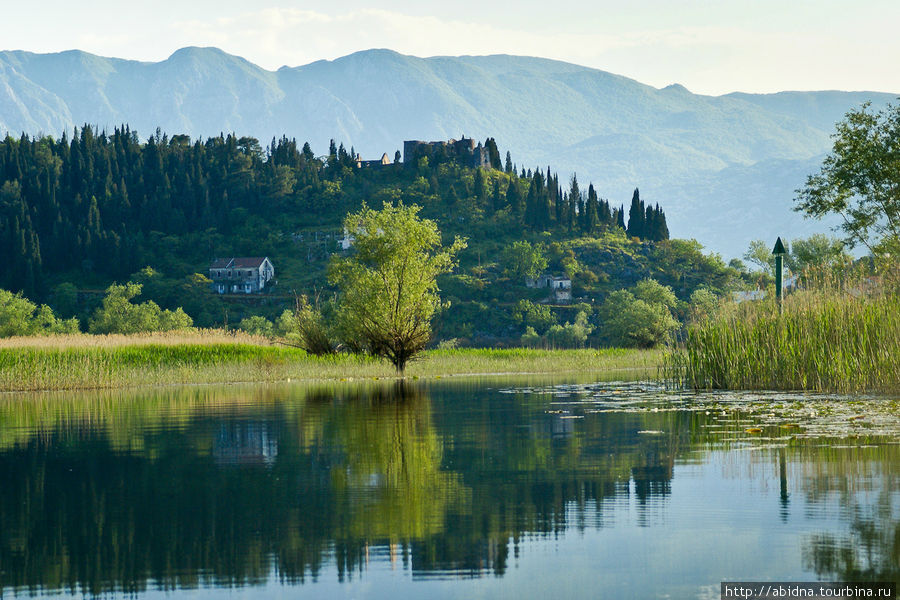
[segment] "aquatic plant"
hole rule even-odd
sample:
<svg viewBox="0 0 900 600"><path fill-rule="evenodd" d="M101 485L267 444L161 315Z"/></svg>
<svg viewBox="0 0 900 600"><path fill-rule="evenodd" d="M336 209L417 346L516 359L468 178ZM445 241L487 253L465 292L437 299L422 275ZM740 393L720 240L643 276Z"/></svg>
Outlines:
<svg viewBox="0 0 900 600"><path fill-rule="evenodd" d="M794 389L826 391L886 390L900 388L900 285L896 265L874 270L858 266L853 269L812 271L803 274L802 288L786 296L780 312L773 299L726 304L712 317L688 326L683 343L667 353L664 370L665 375L694 389Z"/></svg>

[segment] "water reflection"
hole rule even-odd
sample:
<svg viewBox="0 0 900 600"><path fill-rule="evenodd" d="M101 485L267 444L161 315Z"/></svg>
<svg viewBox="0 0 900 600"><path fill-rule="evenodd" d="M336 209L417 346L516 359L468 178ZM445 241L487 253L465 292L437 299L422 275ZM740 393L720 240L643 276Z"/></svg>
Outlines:
<svg viewBox="0 0 900 600"><path fill-rule="evenodd" d="M634 387L516 386L471 381L460 383L229 387L155 390L132 394L52 395L6 398L0 401L0 585L6 593L59 590L92 593L273 584L317 586L327 579L348 584L381 568L409 574L416 582L486 576L505 578L547 544L578 538L618 548L622 557L642 556L663 573L677 562L665 548L691 553L707 529L726 527L771 537L797 574L833 579L898 580L900 552L900 453L893 437L841 443L772 424L764 439L744 433L754 411L742 405L722 408L721 399L687 405L680 398L648 398ZM681 597L696 597L697 590L728 577L715 557L692 566L693 578ZM579 568L577 560L568 560L565 573L547 571L546 577L589 581L606 573L601 563ZM631 560L619 574L658 596L660 581L647 576L645 565ZM750 557L742 575L772 580L779 557ZM773 521L742 520L740 511L758 516L770 511Z"/></svg>

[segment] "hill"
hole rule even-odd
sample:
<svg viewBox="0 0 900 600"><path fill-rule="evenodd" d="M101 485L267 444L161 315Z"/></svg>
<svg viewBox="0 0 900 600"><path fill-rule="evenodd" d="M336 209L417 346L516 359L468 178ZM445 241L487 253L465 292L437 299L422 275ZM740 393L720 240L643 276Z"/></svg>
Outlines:
<svg viewBox="0 0 900 600"><path fill-rule="evenodd" d="M408 162L359 164L343 145L330 144L328 156L317 159L308 145L281 137L264 150L256 138L227 135L192 142L188 136L157 133L144 144L127 128L99 135L88 126L60 139L25 136L0 140L0 255L4 257L0 287L49 303L63 317L79 316L84 326L111 281L143 283L142 300L152 299L165 309L183 308L198 326L234 324L249 316L278 317L298 293L327 300L333 293L326 275L331 255L349 250L338 245L343 217L366 203L376 208L385 203L419 205L424 216L435 220L447 240L458 234L469 239L458 269L438 282L451 308L441 315L438 337L486 345L517 343L529 327L539 334L553 332L553 343L579 346L602 319L599 310L610 295L650 277L673 289L665 294L673 308L684 313L698 288L719 296L744 285L754 277L738 264L726 266L718 256L703 255L698 244L670 238L662 206L645 203L636 189L628 205L614 206L599 198L591 183L573 181L567 187L553 171L514 171L510 160L504 165L494 140L408 148L414 154ZM210 265L214 258L237 256L270 257L278 281L262 294L213 294ZM553 275L565 293L547 287Z"/></svg>
<svg viewBox="0 0 900 600"><path fill-rule="evenodd" d="M214 48L183 48L159 64L100 57L78 51L42 55L19 51L0 52L0 132L60 135L62 131L88 122L109 130L126 122L145 139L158 128L206 137L232 131L266 140L283 134L309 141L319 156L333 138L371 158L395 151L403 139L446 139L464 134L480 139L491 136L516 156L519 166L565 165L563 181L573 172L595 183L600 194L614 204L626 203L638 185L647 200L667 206L673 235L698 239L708 247L732 257L740 255L751 238L797 237L826 226L803 221L789 210L793 193L828 148L833 123L847 110L868 99L881 106L894 96L867 92L793 92L769 95L733 94L717 97L697 95L676 84L659 90L619 75L558 61L506 55L418 58L383 50L364 51L335 60L270 71Z"/></svg>

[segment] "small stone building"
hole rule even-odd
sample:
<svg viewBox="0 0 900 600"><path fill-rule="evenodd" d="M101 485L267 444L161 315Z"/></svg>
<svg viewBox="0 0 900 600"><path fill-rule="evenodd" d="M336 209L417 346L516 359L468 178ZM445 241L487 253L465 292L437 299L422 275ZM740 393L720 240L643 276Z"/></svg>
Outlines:
<svg viewBox="0 0 900 600"><path fill-rule="evenodd" d="M572 282L570 278L563 276L553 276L544 274L535 279L526 279L526 286L530 288L548 288L552 291L549 300L559 303L566 303L571 302L572 298L572 291L571 293Z"/></svg>
<svg viewBox="0 0 900 600"><path fill-rule="evenodd" d="M383 153L381 159L377 160L362 160L358 153L356 157L356 163L358 168L378 168L393 164L392 163L387 153Z"/></svg>
<svg viewBox="0 0 900 600"><path fill-rule="evenodd" d="M274 278L274 268L270 260L266 257L233 257L231 258L220 258L213 261L210 266L209 271L213 291L221 294L228 293L259 293L263 291L267 283Z"/></svg>
<svg viewBox="0 0 900 600"><path fill-rule="evenodd" d="M451 139L447 141L434 141L428 142L416 140L408 140L404 141L403 163L407 165L416 165L420 157L427 157L433 162L440 162L446 160L451 160L465 166L474 167L490 168L491 164L488 150L479 141L476 145L475 139L463 137L459 140Z"/></svg>

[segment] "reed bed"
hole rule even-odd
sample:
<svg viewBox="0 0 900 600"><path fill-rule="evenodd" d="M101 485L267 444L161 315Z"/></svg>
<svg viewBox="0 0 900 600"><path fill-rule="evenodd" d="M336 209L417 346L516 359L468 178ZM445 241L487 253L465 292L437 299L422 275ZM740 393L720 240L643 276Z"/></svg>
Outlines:
<svg viewBox="0 0 900 600"><path fill-rule="evenodd" d="M683 345L675 348L665 358L664 372L670 378L697 389L805 390L844 392L900 390L900 295L894 270L879 277L848 274L810 274L804 278L803 289L787 295L781 315L773 299L725 305L714 318L688 326Z"/></svg>
<svg viewBox="0 0 900 600"><path fill-rule="evenodd" d="M274 344L265 339L220 332L201 333L125 336L91 336L83 335L8 339L0 341L0 391L24 391L98 389L155 385L389 378L397 375L389 362L358 355L344 354L316 357L296 348ZM631 368L654 370L662 362L660 351L612 350L464 350L432 350L409 364L405 374L410 377L433 377L458 375L593 372Z"/></svg>
<svg viewBox="0 0 900 600"><path fill-rule="evenodd" d="M227 344L249 344L259 346L272 346L273 344L269 339L263 336L249 334L240 330L227 331L220 329L192 329L179 331L157 332L126 335L118 334L99 335L89 334L67 334L0 338L0 349L11 348L60 348L67 349L75 347L101 347L105 348L125 346L160 345Z"/></svg>

